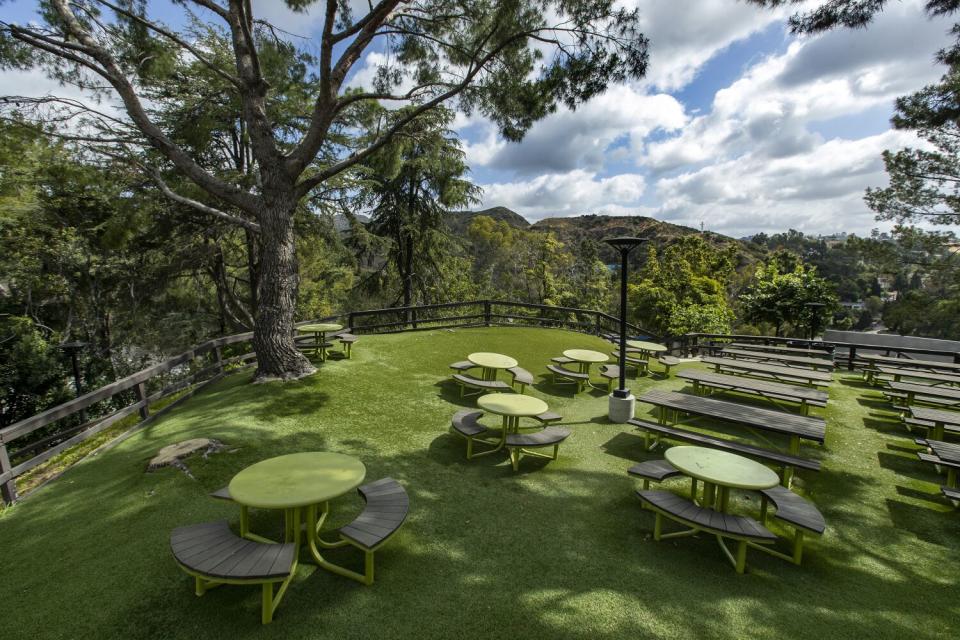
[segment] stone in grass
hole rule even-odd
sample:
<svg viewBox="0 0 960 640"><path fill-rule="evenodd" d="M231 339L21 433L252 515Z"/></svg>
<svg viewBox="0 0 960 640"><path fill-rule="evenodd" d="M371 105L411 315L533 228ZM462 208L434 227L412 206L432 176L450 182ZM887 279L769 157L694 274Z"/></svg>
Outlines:
<svg viewBox="0 0 960 640"><path fill-rule="evenodd" d="M147 471L153 471L162 467L171 466L178 468L188 476L193 478L189 469L181 460L186 457L199 451L203 451L203 457L226 448L224 444L218 440L205 438L196 438L165 446L153 458L148 465Z"/></svg>

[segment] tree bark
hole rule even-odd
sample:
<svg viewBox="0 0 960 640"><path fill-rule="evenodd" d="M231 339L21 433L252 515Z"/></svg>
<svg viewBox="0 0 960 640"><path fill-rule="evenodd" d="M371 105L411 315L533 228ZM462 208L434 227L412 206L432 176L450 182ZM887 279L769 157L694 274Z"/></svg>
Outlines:
<svg viewBox="0 0 960 640"><path fill-rule="evenodd" d="M296 348L294 340L294 318L299 280L295 248L293 213L296 202L293 197L264 197L264 206L259 215L261 226L258 298L253 344L258 360L258 367L255 377L258 381L278 379L296 379L313 373L315 369L304 355Z"/></svg>

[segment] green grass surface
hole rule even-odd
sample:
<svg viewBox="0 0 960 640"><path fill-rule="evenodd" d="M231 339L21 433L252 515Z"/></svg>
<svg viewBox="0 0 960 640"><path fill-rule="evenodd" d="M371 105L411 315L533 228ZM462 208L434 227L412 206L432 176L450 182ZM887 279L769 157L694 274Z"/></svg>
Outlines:
<svg viewBox="0 0 960 640"><path fill-rule="evenodd" d="M459 401L445 365L478 350L508 353L539 375L550 357L572 347L608 349L598 338L552 330L499 328L362 336L352 360L329 361L311 378L289 384L249 385L249 373L231 376L115 448L83 462L27 500L0 515L0 636L12 638L449 638L453 636L503 638L943 638L956 636L960 606L957 590L960 515L940 499L935 471L915 458L916 447L875 391L842 374L831 390L826 448L804 445L804 454L824 461L822 473L801 472L797 488L815 501L829 524L825 536L810 539L801 568L754 551L749 555L750 574L737 576L710 536L653 542L651 513L641 511L626 469L634 461L652 457L629 427L607 423L605 393L573 395L540 379L531 393L545 399L573 431L555 463L526 457L515 474L505 454L466 462L464 442L446 432L452 413L474 401ZM263 458L305 450L334 450L361 457L371 480L390 475L406 484L412 509L403 529L377 555L377 583L370 588L302 564L271 626L259 625L259 588L223 587L197 599L190 579L177 568L168 551L168 534L175 526L222 518L237 522L237 507L207 498L243 468ZM145 474L146 463L161 446L200 435L228 442L233 452L186 460L196 481L173 468ZM334 524L346 523L362 505L350 495L334 503ZM647 377L631 382L636 393L652 387L682 388L682 381ZM331 554L331 559L360 569L361 553L348 548ZM277 514L257 513L255 528L279 532ZM735 509L755 512L758 499L738 494ZM743 433L711 427L710 432Z"/></svg>

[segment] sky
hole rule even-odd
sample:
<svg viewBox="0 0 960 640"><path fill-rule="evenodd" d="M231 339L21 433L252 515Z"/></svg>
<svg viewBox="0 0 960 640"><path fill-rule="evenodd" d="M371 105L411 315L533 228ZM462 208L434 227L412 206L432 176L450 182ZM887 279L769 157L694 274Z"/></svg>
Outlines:
<svg viewBox="0 0 960 640"><path fill-rule="evenodd" d="M639 5L651 47L649 72L643 81L611 85L606 92L573 111L563 108L535 124L520 143L506 143L486 119L458 114L454 127L463 144L473 181L483 189L482 207L506 206L530 220L586 214L643 215L738 237L796 229L816 236L848 231L863 235L890 224L877 222L863 201L864 189L888 184L880 153L919 144L913 133L893 130L889 123L895 98L937 81L945 69L934 62L935 51L948 45L952 19L928 19L917 0L893 1L867 30L836 30L818 36L793 36L785 26L791 10L770 11L736 0L625 0ZM318 7L304 15L288 12L278 0L255 1L255 13L294 33L317 34L323 22ZM0 72L0 95L63 91L38 73ZM383 55L371 50L349 82L361 86ZM28 19L34 3L21 1L3 5L6 19ZM156 5L161 15L170 7Z"/></svg>

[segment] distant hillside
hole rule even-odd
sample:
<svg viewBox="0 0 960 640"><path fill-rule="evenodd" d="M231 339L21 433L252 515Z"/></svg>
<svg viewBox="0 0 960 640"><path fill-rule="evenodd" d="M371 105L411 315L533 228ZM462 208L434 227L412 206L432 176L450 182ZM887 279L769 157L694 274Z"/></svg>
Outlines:
<svg viewBox="0 0 960 640"><path fill-rule="evenodd" d="M341 233L350 229L350 222L346 215L340 214L333 215L334 228ZM370 217L360 214L356 214L355 216L359 223L365 225L370 221Z"/></svg>
<svg viewBox="0 0 960 640"><path fill-rule="evenodd" d="M495 207L487 209L473 212L468 211L464 212L448 212L446 218L447 224L451 232L459 235L465 233L470 223L474 217L482 215L492 218L498 221L502 221L516 228L522 229L526 229L530 227L530 223L524 218L515 212L505 207Z"/></svg>
<svg viewBox="0 0 960 640"><path fill-rule="evenodd" d="M641 238L652 243L659 249L680 237L701 233L699 230L642 216L612 216L587 214L580 216L557 218L546 218L535 223L529 228L536 230L553 232L563 243L574 245L586 238L602 243L602 239L620 236L632 236ZM704 239L717 246L736 244L748 263L756 254L755 247L746 242L708 231L703 233ZM601 257L607 263L615 262L618 254L602 244ZM646 254L646 249L642 247L635 259L642 259Z"/></svg>

